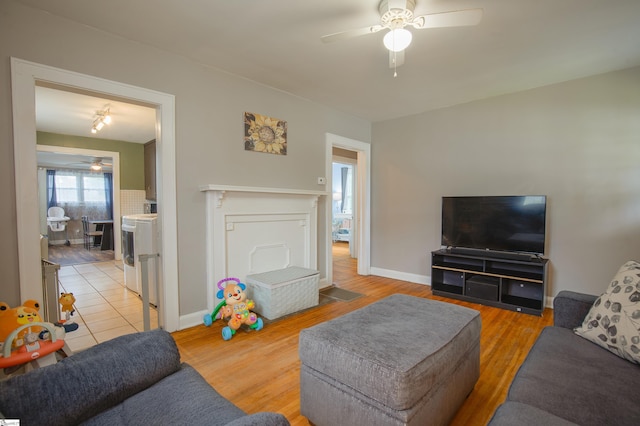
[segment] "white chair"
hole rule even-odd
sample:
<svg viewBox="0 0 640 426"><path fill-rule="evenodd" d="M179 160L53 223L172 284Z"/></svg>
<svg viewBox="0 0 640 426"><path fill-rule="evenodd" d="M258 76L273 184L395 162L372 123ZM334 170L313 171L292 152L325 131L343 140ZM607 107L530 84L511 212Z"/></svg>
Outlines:
<svg viewBox="0 0 640 426"><path fill-rule="evenodd" d="M68 233L67 226L70 218L66 216L63 208L55 206L48 208L47 215L47 224L52 232L65 232L65 245L69 246L70 242L68 238Z"/></svg>

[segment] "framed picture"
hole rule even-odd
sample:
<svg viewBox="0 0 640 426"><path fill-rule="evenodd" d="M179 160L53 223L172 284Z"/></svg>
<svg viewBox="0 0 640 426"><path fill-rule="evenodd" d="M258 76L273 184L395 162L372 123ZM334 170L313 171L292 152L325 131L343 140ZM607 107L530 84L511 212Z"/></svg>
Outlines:
<svg viewBox="0 0 640 426"><path fill-rule="evenodd" d="M244 112L244 140L245 150L280 155L287 155L287 123L286 121L253 113Z"/></svg>

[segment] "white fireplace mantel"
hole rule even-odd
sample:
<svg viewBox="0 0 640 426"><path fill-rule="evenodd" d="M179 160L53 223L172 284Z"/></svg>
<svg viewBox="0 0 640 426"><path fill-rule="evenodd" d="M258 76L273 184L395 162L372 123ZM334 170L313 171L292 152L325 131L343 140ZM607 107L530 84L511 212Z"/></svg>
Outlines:
<svg viewBox="0 0 640 426"><path fill-rule="evenodd" d="M230 192L266 194L280 194L306 196L315 196L317 201L317 197L329 195L329 193L325 191L302 190L298 189L276 188L254 187L223 185L210 184L206 185L199 186L200 191L205 192L212 192L216 194L214 195L217 199L216 203L218 207L220 207L225 195Z"/></svg>
<svg viewBox="0 0 640 426"><path fill-rule="evenodd" d="M200 191L222 191L243 192L266 193L280 194L307 195L314 195L318 196L329 195L329 193L325 191L304 190L300 189L276 188L254 187L241 186L225 185L209 184L200 186Z"/></svg>
<svg viewBox="0 0 640 426"><path fill-rule="evenodd" d="M325 191L299 190L295 189L252 187L209 184L198 187L206 195L207 307L211 311L218 301L215 296L217 290L216 283L223 278L236 277L242 281L246 280L246 275L293 266L317 269L317 210L319 197L330 195Z"/></svg>

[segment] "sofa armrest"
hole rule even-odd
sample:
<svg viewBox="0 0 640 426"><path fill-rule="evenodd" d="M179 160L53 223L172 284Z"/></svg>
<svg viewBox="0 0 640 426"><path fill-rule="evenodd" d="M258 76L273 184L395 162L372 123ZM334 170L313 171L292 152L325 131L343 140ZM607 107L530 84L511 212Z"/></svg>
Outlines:
<svg viewBox="0 0 640 426"><path fill-rule="evenodd" d="M225 426L289 426L290 424L286 417L281 414L277 413L267 412L261 412L245 416L234 420Z"/></svg>
<svg viewBox="0 0 640 426"><path fill-rule="evenodd" d="M68 425L80 423L121 402L180 369L180 356L176 345L170 334L159 329L150 331L122 336L95 346L66 358L56 364L41 368L0 382L0 410L7 418L19 418L26 424Z"/></svg>
<svg viewBox="0 0 640 426"><path fill-rule="evenodd" d="M580 326L598 296L570 291L563 290L555 297L553 302L554 308L554 325L560 327L572 329Z"/></svg>

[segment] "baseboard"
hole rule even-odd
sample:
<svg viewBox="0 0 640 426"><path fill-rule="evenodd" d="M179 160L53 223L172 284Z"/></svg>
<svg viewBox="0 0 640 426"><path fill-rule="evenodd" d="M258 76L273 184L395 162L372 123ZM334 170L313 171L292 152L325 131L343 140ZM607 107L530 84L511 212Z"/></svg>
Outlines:
<svg viewBox="0 0 640 426"><path fill-rule="evenodd" d="M185 315L179 317L179 330L181 330L203 324L204 322L204 315L212 313L206 310L200 311Z"/></svg>
<svg viewBox="0 0 640 426"><path fill-rule="evenodd" d="M48 240L48 245L53 245L51 246L58 245L65 245L67 240L63 239L58 239L56 240ZM79 245L84 244L84 240L82 239L69 239L71 245Z"/></svg>
<svg viewBox="0 0 640 426"><path fill-rule="evenodd" d="M371 267L370 271L372 275L376 275L378 276L420 284L426 285L430 285L431 281L431 277L422 275L408 273L399 271L384 269L383 268Z"/></svg>
<svg viewBox="0 0 640 426"><path fill-rule="evenodd" d="M327 278L325 277L319 279L318 288L320 290L327 288L332 286L332 283L328 282Z"/></svg>
<svg viewBox="0 0 640 426"><path fill-rule="evenodd" d="M554 297L550 296L547 296L546 299L545 304L545 308L548 308L553 309L553 305Z"/></svg>
<svg viewBox="0 0 640 426"><path fill-rule="evenodd" d="M179 323L179 329L181 330L203 324L204 323L203 316L212 313L206 310L202 310L186 315L180 316ZM332 284L328 282L326 278L319 279L319 289L330 287Z"/></svg>

